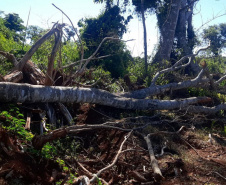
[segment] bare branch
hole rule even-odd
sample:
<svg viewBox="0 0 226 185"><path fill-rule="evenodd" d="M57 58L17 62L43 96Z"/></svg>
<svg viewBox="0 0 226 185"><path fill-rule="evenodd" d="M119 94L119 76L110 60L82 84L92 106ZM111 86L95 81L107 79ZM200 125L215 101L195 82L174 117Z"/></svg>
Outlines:
<svg viewBox="0 0 226 185"><path fill-rule="evenodd" d="M64 69L65 68L72 67L78 64L79 63L87 61L89 59L82 59L84 60L80 60L75 62L68 65L63 66L62 68ZM101 56L96 58L92 58L91 60L97 60L109 57L109 56L113 56L111 55L103 55L105 56Z"/></svg>
<svg viewBox="0 0 226 185"><path fill-rule="evenodd" d="M90 181L91 183L95 181L101 173L113 167L116 163L122 151L123 146L126 141L130 136L132 132L129 132L127 136L126 135L122 143L121 144L119 149L112 163L104 168L100 170L95 174L94 174L92 179Z"/></svg>
<svg viewBox="0 0 226 185"><path fill-rule="evenodd" d="M32 56L43 43L54 34L57 30L56 26L57 24L57 23L53 25L52 29L36 42L31 48L24 56L19 62L16 66L16 70L17 69L21 71L23 68L25 64Z"/></svg>
<svg viewBox="0 0 226 185"><path fill-rule="evenodd" d="M13 54L7 53L9 52L0 51L1 56L2 55L10 61L13 62L13 65L16 66L18 62Z"/></svg>
<svg viewBox="0 0 226 185"><path fill-rule="evenodd" d="M201 48L194 54L191 54L183 57L178 61L171 67L163 70L159 72L157 72L152 81L151 86L155 85L155 83L158 77L162 74L167 72L171 72L176 70L179 69L184 68L190 64L191 62L192 57L194 57L198 55L199 53L200 52L205 50L209 48L210 46L210 41L209 44L207 47ZM185 60L187 60L185 59L189 58L189 60L186 64L182 65L181 63Z"/></svg>
<svg viewBox="0 0 226 185"><path fill-rule="evenodd" d="M155 85L156 81L161 74L174 71L179 69L184 68L190 64L191 63L191 59L193 58L189 57L189 61L185 64L180 66L176 66L174 65L171 67L158 72L156 74L152 80L151 86L154 85Z"/></svg>
<svg viewBox="0 0 226 185"><path fill-rule="evenodd" d="M82 67L81 62L77 72L78 74L82 73L85 69L86 67L89 63L94 57L97 53L101 47L104 42L108 40L121 40L119 38L111 37L105 37L101 42L94 53L88 58L83 66Z"/></svg>
<svg viewBox="0 0 226 185"><path fill-rule="evenodd" d="M155 85L150 86L150 87L135 91L127 93L120 94L121 96L129 98L143 99L147 97L148 96L160 94L162 94L166 92L172 90L176 90L191 87L195 87L201 84L203 84L210 81L208 80L210 79L202 79L202 77L204 73L204 69L202 69L198 75L193 79L181 82L176 83L171 83L164 85L159 86Z"/></svg>
<svg viewBox="0 0 226 185"><path fill-rule="evenodd" d="M74 26L71 20L67 15L67 14L63 12L65 11L63 11L55 5L52 3L52 5L60 11L67 17L71 24L79 40L81 47L81 60L83 60L84 56L84 49L81 38L80 37L78 33L77 32L77 31Z"/></svg>
<svg viewBox="0 0 226 185"><path fill-rule="evenodd" d="M57 29L55 33L55 41L54 46L52 50L51 55L49 58L48 66L46 74L45 83L45 85L53 85L54 81L53 80L53 75L54 63L57 52L60 45L61 40L62 36L62 29L63 25L56 25Z"/></svg>
<svg viewBox="0 0 226 185"><path fill-rule="evenodd" d="M214 15L211 19L207 20L204 24L203 22L202 25L194 31L196 31L196 32L209 23L214 20L218 18L226 15L226 12L223 12L225 13L215 16Z"/></svg>
<svg viewBox="0 0 226 185"><path fill-rule="evenodd" d="M161 170L159 168L158 163L155 157L151 142L149 133L147 136L144 136L144 140L145 140L148 147L148 149L150 157L152 169L153 169L155 178L164 178L162 175Z"/></svg>
<svg viewBox="0 0 226 185"><path fill-rule="evenodd" d="M226 75L223 76L218 80L214 83L216 84L220 84L219 83L226 79Z"/></svg>
<svg viewBox="0 0 226 185"><path fill-rule="evenodd" d="M224 103L225 104L220 104L216 106L212 107L200 106L190 106L186 109L188 109L188 112L197 113L212 114L214 114L222 110L226 110L226 104ZM183 110L186 110L184 107Z"/></svg>

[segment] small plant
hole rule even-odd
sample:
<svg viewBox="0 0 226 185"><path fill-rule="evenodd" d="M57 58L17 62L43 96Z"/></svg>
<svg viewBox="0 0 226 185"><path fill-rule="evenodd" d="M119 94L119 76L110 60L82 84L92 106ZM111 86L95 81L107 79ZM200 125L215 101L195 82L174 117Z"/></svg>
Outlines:
<svg viewBox="0 0 226 185"><path fill-rule="evenodd" d="M24 127L26 123L24 117L24 116L19 110L19 108L13 105L9 105L9 110L7 111L5 110L0 112L0 116L3 117L5 117L5 121L3 122L2 123L2 127L17 134L23 139L28 140L26 141L31 141L34 135L28 131L24 129Z"/></svg>

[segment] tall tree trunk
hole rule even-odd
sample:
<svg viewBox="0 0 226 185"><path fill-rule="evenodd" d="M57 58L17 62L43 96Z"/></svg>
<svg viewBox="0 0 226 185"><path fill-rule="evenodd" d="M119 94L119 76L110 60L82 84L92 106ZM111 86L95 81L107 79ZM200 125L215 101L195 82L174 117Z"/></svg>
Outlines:
<svg viewBox="0 0 226 185"><path fill-rule="evenodd" d="M181 52L182 56L190 54L188 50L187 40L186 35L187 35L186 33L186 29L187 17L186 19L187 12L187 8L185 8L186 4L187 4L187 0L181 0L181 10L179 11L179 15L177 24L175 36L177 37L177 48L181 49Z"/></svg>
<svg viewBox="0 0 226 185"><path fill-rule="evenodd" d="M148 67L147 58L147 38L146 25L145 21L144 6L144 0L141 0L141 7L142 21L143 25L144 39L144 53L145 67L145 77L147 74Z"/></svg>
<svg viewBox="0 0 226 185"><path fill-rule="evenodd" d="M166 19L164 20L163 24L159 26L161 36L160 37L160 45L155 57L154 62L161 62L165 60L169 60L173 44L175 33L179 12L181 5L181 0L173 0L171 4L169 9L167 13ZM159 20L161 18L157 16Z"/></svg>
<svg viewBox="0 0 226 185"><path fill-rule="evenodd" d="M188 0L188 4L190 5L189 8L190 11L187 14L187 42L188 50L189 54L192 53L193 47L194 49L195 41L195 34L194 29L192 23L192 17L193 13L194 5L195 2L192 0ZM200 68L197 62L192 62L190 67L193 74L194 73L196 75L200 69Z"/></svg>

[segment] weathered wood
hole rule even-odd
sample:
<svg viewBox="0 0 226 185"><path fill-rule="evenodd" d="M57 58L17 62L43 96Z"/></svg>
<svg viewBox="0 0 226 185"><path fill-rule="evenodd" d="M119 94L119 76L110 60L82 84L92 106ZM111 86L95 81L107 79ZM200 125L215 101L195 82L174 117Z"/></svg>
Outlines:
<svg viewBox="0 0 226 185"><path fill-rule="evenodd" d="M18 70L14 71L11 73L5 76L4 77L4 81L9 82L16 82L14 83L20 82L23 78L23 73L20 71L16 71Z"/></svg>
<svg viewBox="0 0 226 185"><path fill-rule="evenodd" d="M185 108L189 105L205 101L212 100L207 97L193 97L185 99L171 100L145 99L136 99L126 98L120 97L106 91L93 88L66 87L57 86L53 87L37 85L22 84L6 82L0 82L0 102L22 102L20 103L28 102L32 103L37 102L45 102L76 103L91 103L104 105L123 109L144 110L169 110L176 109Z"/></svg>
<svg viewBox="0 0 226 185"><path fill-rule="evenodd" d="M32 56L43 43L48 39L56 32L57 28L54 26L58 24L54 24L54 25L51 30L47 33L34 44L31 48L24 56L15 67L16 69L21 71L23 68L26 62L31 59Z"/></svg>
<svg viewBox="0 0 226 185"><path fill-rule="evenodd" d="M149 155L150 155L151 165L154 172L154 177L159 179L163 178L160 168L159 168L157 160L156 160L152 146L152 145L149 135L145 136L144 135L144 140L145 140L148 147Z"/></svg>
<svg viewBox="0 0 226 185"><path fill-rule="evenodd" d="M25 82L35 85L43 85L45 81L45 74L30 60L28 60L24 66L22 71L24 75L25 81Z"/></svg>
<svg viewBox="0 0 226 185"><path fill-rule="evenodd" d="M59 109L60 109L62 113L65 117L69 125L74 125L74 122L72 117L70 113L66 107L66 105L65 107L62 103L58 103Z"/></svg>
<svg viewBox="0 0 226 185"><path fill-rule="evenodd" d="M27 118L25 128L26 129L30 130L31 118L31 111L27 111Z"/></svg>

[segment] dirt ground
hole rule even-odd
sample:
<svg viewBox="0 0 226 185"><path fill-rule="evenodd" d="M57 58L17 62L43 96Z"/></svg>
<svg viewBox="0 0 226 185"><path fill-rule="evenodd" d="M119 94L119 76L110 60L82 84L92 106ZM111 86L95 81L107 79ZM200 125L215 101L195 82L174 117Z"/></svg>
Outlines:
<svg viewBox="0 0 226 185"><path fill-rule="evenodd" d="M222 185L226 184L226 139L222 133L212 133L210 138L208 131L205 131L204 127L194 128L189 125L185 125L184 129L178 134L170 134L164 133L156 134L150 137L155 154L163 177L159 179L154 176L147 147L145 142L140 136L135 133L127 140L123 147L123 151L116 163L112 168L103 172L99 177L110 184L119 184L136 185L141 184L146 185L150 184L173 185L206 185ZM52 159L46 159L40 156L34 154L29 150L21 152L18 142L29 148L29 144L17 138L17 136L9 133L1 128L0 147L0 184L55 184L61 182L57 184L76 184L76 177L80 177L84 175L90 178L89 172L93 174L110 164L114 159L124 138L127 133L122 131L101 129L97 131L92 131L79 133L76 137L62 139L62 142L78 142L79 146L76 151L75 155L68 155L71 151L60 154ZM100 116L98 112L93 110L88 104L78 111L78 124L85 124L93 123L95 116L100 123ZM174 125L167 125L148 129L157 132L161 130L166 130ZM67 168L66 170L55 161L59 158L63 159ZM69 174L74 174L73 179Z"/></svg>

